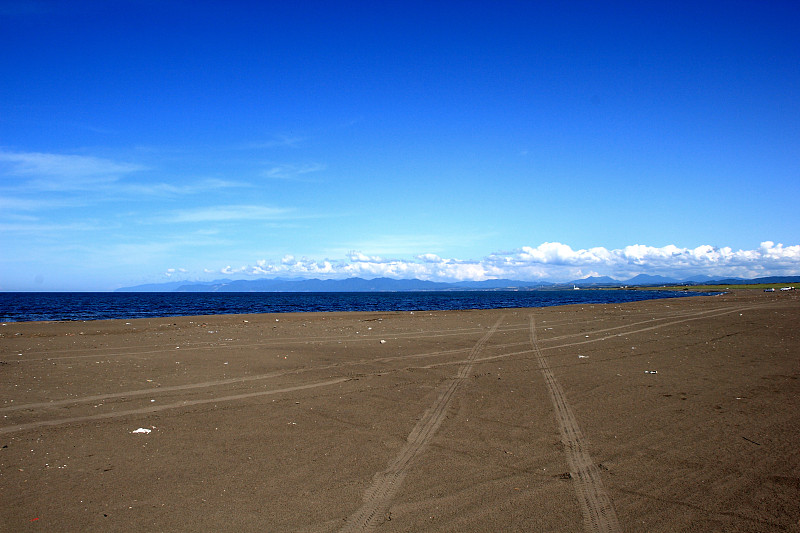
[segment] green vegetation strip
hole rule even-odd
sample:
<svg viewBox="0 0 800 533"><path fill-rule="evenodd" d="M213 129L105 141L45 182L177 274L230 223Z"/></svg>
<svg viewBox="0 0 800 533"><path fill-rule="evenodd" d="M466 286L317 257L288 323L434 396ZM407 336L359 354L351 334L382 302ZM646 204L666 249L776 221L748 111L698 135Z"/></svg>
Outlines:
<svg viewBox="0 0 800 533"><path fill-rule="evenodd" d="M778 291L781 287L793 286L792 284L780 283L768 283L766 284L741 284L719 285L681 285L659 286L645 286L631 287L637 290L680 290L703 291L718 291L734 289L762 289L773 288Z"/></svg>

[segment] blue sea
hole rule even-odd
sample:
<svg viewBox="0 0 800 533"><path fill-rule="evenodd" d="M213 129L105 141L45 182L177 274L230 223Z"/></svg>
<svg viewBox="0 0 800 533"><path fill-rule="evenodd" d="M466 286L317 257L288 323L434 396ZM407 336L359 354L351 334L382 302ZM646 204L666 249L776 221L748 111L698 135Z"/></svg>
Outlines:
<svg viewBox="0 0 800 533"><path fill-rule="evenodd" d="M272 293L260 292L236 293L20 293L0 293L0 322L123 319L154 317L260 313L354 311L400 311L482 309L556 306L571 304L597 304L629 302L661 298L684 297L711 293L690 293L675 291L613 290L544 290L540 291L459 291L433 292Z"/></svg>

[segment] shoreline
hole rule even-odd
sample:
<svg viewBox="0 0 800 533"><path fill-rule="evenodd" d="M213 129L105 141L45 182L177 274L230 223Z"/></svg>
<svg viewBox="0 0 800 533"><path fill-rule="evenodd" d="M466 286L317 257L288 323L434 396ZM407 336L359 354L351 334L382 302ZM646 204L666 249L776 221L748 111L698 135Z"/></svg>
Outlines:
<svg viewBox="0 0 800 533"><path fill-rule="evenodd" d="M337 312L213 315L60 322L8 322L0 331L0 368L5 386L0 393L0 483L5 503L0 510L0 530L137 530L428 531L480 531L493 530L588 531L598 519L608 531L800 531L800 462L795 449L800 436L799 300L795 293L732 292L711 298L667 298L628 303L453 311Z"/></svg>
<svg viewBox="0 0 800 533"><path fill-rule="evenodd" d="M538 308L577 304L598 304L711 295L717 296L720 292L658 291L646 291L610 289L589 289L581 291L566 290L548 291L460 291L325 293L201 293L107 293L33 293L45 298L28 297L28 293L0 293L0 306L4 306L3 324L22 322L76 322L97 320L234 315L250 315L267 313L320 312L371 312L448 311L464 309Z"/></svg>

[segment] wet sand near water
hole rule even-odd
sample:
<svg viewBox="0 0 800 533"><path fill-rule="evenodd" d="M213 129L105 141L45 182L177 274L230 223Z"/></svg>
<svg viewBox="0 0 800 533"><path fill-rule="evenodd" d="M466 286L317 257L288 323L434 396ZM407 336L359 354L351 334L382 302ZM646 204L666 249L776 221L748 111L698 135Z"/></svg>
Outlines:
<svg viewBox="0 0 800 533"><path fill-rule="evenodd" d="M5 531L505 531L756 531L800 531L800 296L794 292L765 293L747 290L721 295L619 304L495 310L236 315L80 322L8 323L0 327L0 530Z"/></svg>

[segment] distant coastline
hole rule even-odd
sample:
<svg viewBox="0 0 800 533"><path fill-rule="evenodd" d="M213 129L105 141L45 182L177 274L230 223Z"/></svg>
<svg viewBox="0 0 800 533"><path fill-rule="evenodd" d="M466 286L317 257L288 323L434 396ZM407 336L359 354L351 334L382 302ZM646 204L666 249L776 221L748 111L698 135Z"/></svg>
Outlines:
<svg viewBox="0 0 800 533"><path fill-rule="evenodd" d="M576 288L684 288L732 285L758 285L788 283L800 283L800 276L790 277L766 277L750 279L736 278L715 279L705 276L680 280L658 276L640 275L627 280L618 280L608 277L591 277L560 283L541 281L525 281L504 279L456 282L435 282L426 280L381 278L367 279L359 278L337 279L271 279L239 280L223 279L206 282L181 281L141 285L119 288L115 292L283 292L408 292L431 291L498 291L561 290Z"/></svg>

